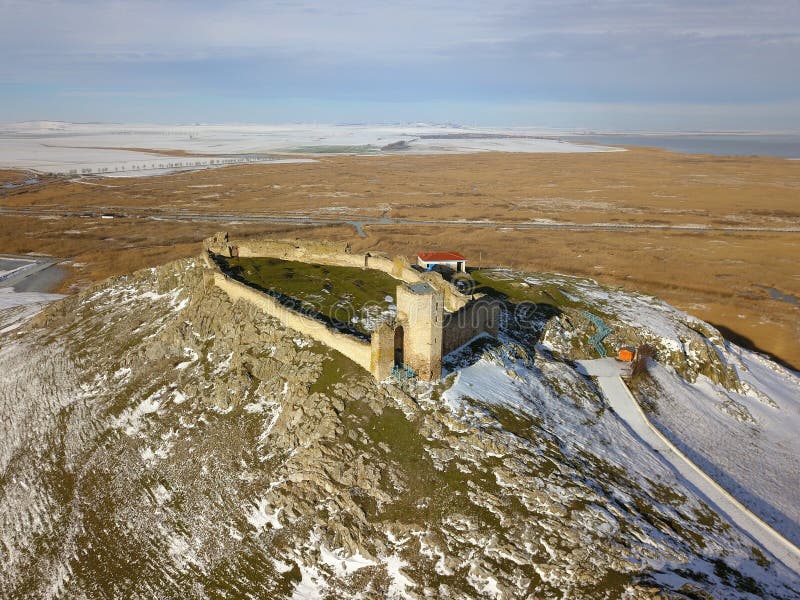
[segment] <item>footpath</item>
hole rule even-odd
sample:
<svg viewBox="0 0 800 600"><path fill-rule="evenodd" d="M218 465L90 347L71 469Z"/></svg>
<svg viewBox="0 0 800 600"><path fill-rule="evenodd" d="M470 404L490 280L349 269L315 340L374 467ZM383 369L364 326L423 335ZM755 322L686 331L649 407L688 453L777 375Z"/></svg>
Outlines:
<svg viewBox="0 0 800 600"><path fill-rule="evenodd" d="M579 369L585 374L595 377L609 405L617 415L643 443L655 451L687 481L704 495L711 504L742 531L768 551L778 560L800 576L800 549L743 505L694 463L659 431L649 420L621 377L628 365L609 358L595 360L579 361Z"/></svg>

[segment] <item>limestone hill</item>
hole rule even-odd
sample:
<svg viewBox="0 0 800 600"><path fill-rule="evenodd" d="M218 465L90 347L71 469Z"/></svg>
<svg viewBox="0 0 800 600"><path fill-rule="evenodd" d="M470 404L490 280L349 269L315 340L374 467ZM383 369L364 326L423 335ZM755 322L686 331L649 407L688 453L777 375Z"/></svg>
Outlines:
<svg viewBox="0 0 800 600"><path fill-rule="evenodd" d="M344 356L283 327L247 303L232 304L225 292L205 284L200 260L185 260L111 280L51 306L26 327L0 339L0 597L328 598L620 598L798 598L798 579L715 513L605 407L592 380L579 374L571 360L592 355L586 339L592 325L581 315L589 302L623 342L646 342L655 347L658 361L638 389L669 428L676 413L669 386L704 390L705 412L731 435L770 441L770 419L797 423L796 407L785 399L800 390L798 376L725 343L713 329L653 299L601 288L587 280L507 272L489 277L507 304L498 341L465 348L445 359L445 379L406 387L379 382ZM781 507L791 530L792 485L779 486L767 472L752 490ZM716 460L695 428L683 441ZM547 291L549 300L534 306L521 301ZM742 487L755 479L738 475Z"/></svg>

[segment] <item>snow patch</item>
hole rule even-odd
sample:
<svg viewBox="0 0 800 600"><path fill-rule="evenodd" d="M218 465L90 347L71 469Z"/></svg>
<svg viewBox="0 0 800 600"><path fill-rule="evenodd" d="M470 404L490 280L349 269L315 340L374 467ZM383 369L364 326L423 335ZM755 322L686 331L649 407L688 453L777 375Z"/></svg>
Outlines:
<svg viewBox="0 0 800 600"><path fill-rule="evenodd" d="M358 552L349 556L345 556L343 547L330 551L322 544L319 549L321 562L333 568L337 576L342 577L346 577L359 570L365 567L377 565L376 562L363 556Z"/></svg>
<svg viewBox="0 0 800 600"><path fill-rule="evenodd" d="M408 566L408 563L395 554L381 559L386 567L390 582L388 593L389 598L405 598L407 589L416 587L415 582L405 575L402 571L403 568Z"/></svg>
<svg viewBox="0 0 800 600"><path fill-rule="evenodd" d="M261 532L269 524L273 529L278 530L284 528L278 519L283 507L279 507L272 512L270 502L262 498L256 501L247 514L247 520L256 531Z"/></svg>

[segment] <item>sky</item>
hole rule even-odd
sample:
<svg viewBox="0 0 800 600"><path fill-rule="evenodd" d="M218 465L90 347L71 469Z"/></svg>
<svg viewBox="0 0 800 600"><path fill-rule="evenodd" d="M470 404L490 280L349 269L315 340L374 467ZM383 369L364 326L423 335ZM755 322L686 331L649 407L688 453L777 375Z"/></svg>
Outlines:
<svg viewBox="0 0 800 600"><path fill-rule="evenodd" d="M0 0L0 121L47 120L162 123L426 122L608 130L800 130L800 0L394 0L222 0Z"/></svg>

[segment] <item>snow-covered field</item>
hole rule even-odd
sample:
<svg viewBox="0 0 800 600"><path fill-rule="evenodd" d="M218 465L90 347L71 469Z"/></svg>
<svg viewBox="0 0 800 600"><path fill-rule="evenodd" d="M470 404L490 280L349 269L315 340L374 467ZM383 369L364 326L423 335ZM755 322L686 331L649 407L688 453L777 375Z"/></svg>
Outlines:
<svg viewBox="0 0 800 600"><path fill-rule="evenodd" d="M581 422L580 404L569 408L547 388L548 377L556 376L567 387L572 388L574 376L562 363L550 362L545 356L538 356L535 365L526 364L515 357L501 353L492 353L490 360L485 358L457 373L453 384L441 397L455 412L462 411L476 401L480 404L504 406L520 414L528 412L544 418L557 434L565 450L573 446L582 449L591 448L592 453L614 463L624 465L629 473L637 473L647 481L658 481L677 491L681 485L693 490L694 480L688 483L681 470L669 470L670 459L661 461L667 450L658 445L655 452L645 452L639 444L648 439L636 436L636 431L625 426L626 419L616 419L617 411L610 411L591 424L592 434L584 436L587 422ZM796 556L781 544L775 543L785 561L788 557L789 573L796 564ZM740 522L734 518L746 519L747 515L732 512L726 518L741 528ZM782 462L787 478L796 475L796 470ZM615 380L625 388L620 377L601 377L605 380ZM610 375L602 366L594 365L602 375ZM583 371L588 364L603 361L589 361L578 371ZM597 435L600 428L607 428L602 435ZM714 543L709 535L705 541L710 544ZM666 557L667 549L659 549ZM709 495L713 502L717 495ZM706 488L699 488L706 494Z"/></svg>
<svg viewBox="0 0 800 600"><path fill-rule="evenodd" d="M395 152L426 154L433 153L461 153L486 151L509 152L581 152L616 151L620 149L565 142L532 130L514 129L480 129L449 126L409 125L378 126L362 125L186 125L170 126L115 124L78 124L43 121L0 124L0 167L29 169L47 173L144 176L177 170L213 167L240 162L272 162L271 154L326 154L333 153L368 154ZM138 152L129 149L179 150L198 156L180 157Z"/></svg>
<svg viewBox="0 0 800 600"><path fill-rule="evenodd" d="M702 377L694 384L688 383L667 368L656 364L651 367L651 374L664 394L652 394L658 408L651 418L670 439L718 482L758 515L796 544L800 544L800 472L798 468L800 453L800 439L797 434L797 426L800 421L800 377L764 357L730 345L727 358L747 387L742 393L727 390Z"/></svg>

